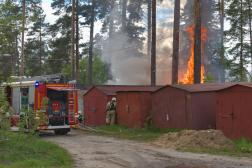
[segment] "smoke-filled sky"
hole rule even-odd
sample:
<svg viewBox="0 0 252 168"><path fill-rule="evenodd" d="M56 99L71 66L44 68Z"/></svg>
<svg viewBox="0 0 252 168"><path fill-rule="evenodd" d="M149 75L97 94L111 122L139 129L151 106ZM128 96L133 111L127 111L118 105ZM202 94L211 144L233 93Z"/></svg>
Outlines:
<svg viewBox="0 0 252 168"><path fill-rule="evenodd" d="M174 2L166 0L161 3L163 4L158 4L157 9L157 84L166 84L170 83L171 61L172 40L173 26L173 14ZM141 80L137 81L138 76L132 76L132 82L130 78L122 84L149 84L150 80L149 79L149 69L150 65L148 60L145 65L142 63L143 70L138 68L142 67L137 66L136 71L140 71L142 73ZM46 21L52 24L56 21L57 17L53 15L53 9L51 8L51 4L52 0L43 0L43 8L45 11L46 17ZM81 28L82 41L89 41L89 28ZM101 26L102 25L99 21L95 25L95 34L100 32ZM145 12L145 19L143 24L147 27L147 12ZM120 78L120 74L121 75L125 74L122 69L122 73L116 73L116 78ZM181 6L183 9L184 3L185 5L186 0L181 0ZM147 11L145 6L144 8L144 11ZM145 76L146 80L143 79L143 76ZM128 62L134 62L129 60ZM131 71L134 71L133 67ZM147 34L145 32L145 37ZM138 60L133 60L136 62Z"/></svg>

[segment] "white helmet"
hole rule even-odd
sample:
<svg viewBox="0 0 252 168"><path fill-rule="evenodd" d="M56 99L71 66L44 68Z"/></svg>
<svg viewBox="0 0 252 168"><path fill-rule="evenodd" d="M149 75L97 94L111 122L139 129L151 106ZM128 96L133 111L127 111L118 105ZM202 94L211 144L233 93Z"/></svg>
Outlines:
<svg viewBox="0 0 252 168"><path fill-rule="evenodd" d="M113 96L112 101L116 101L116 97L114 97Z"/></svg>

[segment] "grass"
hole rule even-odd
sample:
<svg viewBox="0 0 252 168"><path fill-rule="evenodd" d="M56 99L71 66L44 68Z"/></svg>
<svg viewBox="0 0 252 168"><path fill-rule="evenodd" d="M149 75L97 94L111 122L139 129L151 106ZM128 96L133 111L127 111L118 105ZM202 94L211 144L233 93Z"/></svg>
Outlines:
<svg viewBox="0 0 252 168"><path fill-rule="evenodd" d="M34 135L17 133L5 133L4 139L0 138L0 168L56 168L54 167L63 168L69 168L73 166L73 161L69 153L65 150L61 148L54 144L45 141ZM0 137L4 135L0 133Z"/></svg>
<svg viewBox="0 0 252 168"><path fill-rule="evenodd" d="M181 150L186 152L201 153L205 153L217 155L235 156L236 157L252 157L252 141L250 141L246 139L242 138L244 139L241 139L233 141L234 143L234 148L233 150L229 149L193 149Z"/></svg>
<svg viewBox="0 0 252 168"><path fill-rule="evenodd" d="M134 140L139 141L145 141L143 142L151 141L155 139L160 137L162 135L169 132L176 132L180 130L176 129L161 129L152 127L140 128L128 128L124 126L114 125L112 126L105 126L97 127L96 129L99 133L119 138Z"/></svg>

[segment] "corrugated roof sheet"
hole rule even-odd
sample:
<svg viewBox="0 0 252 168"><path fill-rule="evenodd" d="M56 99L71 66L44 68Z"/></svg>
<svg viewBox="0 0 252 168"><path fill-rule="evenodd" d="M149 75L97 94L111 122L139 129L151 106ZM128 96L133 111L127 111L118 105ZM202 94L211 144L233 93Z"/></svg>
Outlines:
<svg viewBox="0 0 252 168"><path fill-rule="evenodd" d="M98 89L107 95L116 95L117 92L126 91L132 91L136 92L143 91L148 91L152 92L157 90L161 88L161 86L151 87L153 86L145 86L129 85L103 85L101 86L95 86L92 88L90 90L94 88L94 87Z"/></svg>
<svg viewBox="0 0 252 168"><path fill-rule="evenodd" d="M223 89L236 85L238 83L209 83L207 84L194 84L188 85L190 84L186 85L173 85L169 86L172 87L184 90L190 92L206 92L222 90Z"/></svg>
<svg viewBox="0 0 252 168"><path fill-rule="evenodd" d="M242 86L252 88L252 83L246 82L238 82L240 83L236 83L229 87L223 89L221 90L227 89L234 86Z"/></svg>

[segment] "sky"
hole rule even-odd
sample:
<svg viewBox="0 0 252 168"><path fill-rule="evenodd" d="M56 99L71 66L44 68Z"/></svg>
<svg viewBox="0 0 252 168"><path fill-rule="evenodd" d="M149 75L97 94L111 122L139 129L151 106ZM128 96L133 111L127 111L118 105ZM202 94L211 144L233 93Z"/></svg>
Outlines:
<svg viewBox="0 0 252 168"><path fill-rule="evenodd" d="M167 1L163 1L162 5L159 5L157 8L157 20L158 26L162 27L162 26L166 25L164 26L172 27L173 19L173 3L171 0L169 1L165 0ZM52 0L42 0L42 8L43 8L46 15L46 22L48 22L52 24L57 20L58 16L53 15L54 10L51 8L51 4ZM88 41L89 35L89 28L81 28L80 33L81 34L82 34L84 41ZM101 26L102 26L101 22L97 22L96 24L95 22L95 34L100 32ZM181 1L182 7L184 3L186 1L184 0ZM147 18L147 15L146 16ZM145 24L146 26L146 23ZM88 40L85 40L86 39Z"/></svg>
<svg viewBox="0 0 252 168"><path fill-rule="evenodd" d="M42 0L42 7L44 10L45 15L46 13L46 22L47 22L51 24L55 23L56 19L57 21L58 16L53 15L54 10L51 8L51 4L52 0ZM80 34L83 40L81 41L86 42L89 40L89 28L82 27L80 30ZM102 26L101 22L96 22L95 27L94 34L99 33Z"/></svg>

